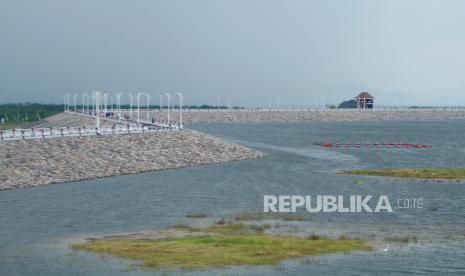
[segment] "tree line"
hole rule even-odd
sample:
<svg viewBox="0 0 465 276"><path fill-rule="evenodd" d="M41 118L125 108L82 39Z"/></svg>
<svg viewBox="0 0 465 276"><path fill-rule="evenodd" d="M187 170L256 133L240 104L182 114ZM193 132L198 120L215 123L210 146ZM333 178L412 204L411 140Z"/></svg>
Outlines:
<svg viewBox="0 0 465 276"><path fill-rule="evenodd" d="M21 123L32 122L63 112L64 108L64 104L51 104L31 103L28 102L24 103L14 103L0 104L0 122L14 122ZM196 109L217 109L219 106L211 105L183 105L183 108ZM157 109L161 107L158 105L150 105L150 109ZM131 107L127 104L120 106L124 109L128 109ZM219 109L227 109L227 106L220 106ZM83 105L77 105L76 108L81 109ZM232 109L239 109L241 108L236 106ZM70 105L71 110L75 106ZM141 108L145 108L147 106L141 106ZM115 104L112 108L116 108ZM179 108L179 105L174 107ZM84 108L88 108L85 105ZM166 109L166 106L162 107Z"/></svg>

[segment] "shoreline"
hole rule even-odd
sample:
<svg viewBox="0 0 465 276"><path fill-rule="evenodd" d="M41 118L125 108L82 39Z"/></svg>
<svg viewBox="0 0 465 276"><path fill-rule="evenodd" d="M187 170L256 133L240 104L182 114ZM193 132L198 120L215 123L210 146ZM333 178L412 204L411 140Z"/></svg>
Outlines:
<svg viewBox="0 0 465 276"><path fill-rule="evenodd" d="M235 111L183 112L183 120L185 124L224 123L277 123L322 122L348 122L371 121L432 121L461 120L465 119L465 110L426 110L378 111L365 110L363 111L331 110L325 111Z"/></svg>
<svg viewBox="0 0 465 276"><path fill-rule="evenodd" d="M465 110L437 110L431 109L392 110L335 110L330 110L320 111L316 110L304 111L260 111L246 110L224 111L183 111L183 123L188 124L229 123L277 123L320 122L351 122L374 121L434 121L465 120ZM154 112L154 116L162 120L167 120L167 112ZM176 110L171 117L176 119L179 114Z"/></svg>
<svg viewBox="0 0 465 276"><path fill-rule="evenodd" d="M234 110L230 111L224 110L183 110L182 117L184 125L214 124L217 123L251 123L256 124L279 123L298 123L353 122L361 122L396 121L401 122L405 121L416 122L465 120L465 109L450 110L438 109L378 110L331 110L288 110L282 111L248 110ZM95 120L87 117L83 117L78 114L60 113L35 122L32 122L19 127L23 129L36 128L48 128L79 127L86 126L92 128L95 124ZM167 121L167 111L155 109L150 111L149 116L162 121ZM175 109L170 112L171 120L176 122L179 121L179 109ZM102 124L111 127L116 122L107 121L101 117ZM145 110L141 110L141 116L145 117L147 115ZM123 115L128 111L122 111ZM126 125L123 121L121 124Z"/></svg>
<svg viewBox="0 0 465 276"><path fill-rule="evenodd" d="M191 130L182 130L184 131L135 134L126 134L105 136L71 137L48 139L4 141L0 150L0 190L30 187L74 181L87 180L119 175L133 174L143 172L171 169L259 158L266 156L264 153L235 144L212 136Z"/></svg>

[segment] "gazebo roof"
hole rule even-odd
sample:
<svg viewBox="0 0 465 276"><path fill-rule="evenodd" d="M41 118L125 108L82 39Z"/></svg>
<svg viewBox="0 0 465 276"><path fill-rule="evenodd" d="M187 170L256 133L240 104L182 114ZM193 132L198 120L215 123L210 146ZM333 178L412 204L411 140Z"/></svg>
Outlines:
<svg viewBox="0 0 465 276"><path fill-rule="evenodd" d="M370 93L366 92L362 92L355 98L360 99L362 98L367 99L372 99L374 98Z"/></svg>

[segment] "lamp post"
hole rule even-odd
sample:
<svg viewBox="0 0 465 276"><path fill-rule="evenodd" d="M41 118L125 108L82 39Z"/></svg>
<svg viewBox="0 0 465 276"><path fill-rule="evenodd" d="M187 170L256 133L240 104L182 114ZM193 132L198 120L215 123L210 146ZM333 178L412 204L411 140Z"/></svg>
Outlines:
<svg viewBox="0 0 465 276"><path fill-rule="evenodd" d="M69 94L65 94L64 97L64 111L68 111L68 103L69 105L68 100Z"/></svg>
<svg viewBox="0 0 465 276"><path fill-rule="evenodd" d="M91 113L93 117L94 115L94 103L95 99L94 94L91 94L90 97L90 105L92 110Z"/></svg>
<svg viewBox="0 0 465 276"><path fill-rule="evenodd" d="M113 93L110 93L110 100L109 104L110 108L109 107L110 112L113 112L114 111L114 107L113 109L115 101L113 99L115 95L115 97L117 96Z"/></svg>
<svg viewBox="0 0 465 276"><path fill-rule="evenodd" d="M87 94L89 93L83 93L82 96L82 114L86 113L85 112L85 109L84 107L85 105L87 107L87 112L88 110L89 95ZM86 98L87 100L87 105L84 104L86 103Z"/></svg>
<svg viewBox="0 0 465 276"><path fill-rule="evenodd" d="M140 119L140 97L141 93L138 93L137 96L137 122L139 125Z"/></svg>
<svg viewBox="0 0 465 276"><path fill-rule="evenodd" d="M179 96L179 100L180 116L180 121L179 128L182 129L183 129L182 114L182 108L183 102L182 104L183 99L183 95L180 93L176 93L177 96Z"/></svg>
<svg viewBox="0 0 465 276"><path fill-rule="evenodd" d="M139 124L140 120L140 96L146 96L147 104L147 109L149 108L149 104L150 98L149 94L145 93L138 93L137 96L137 121Z"/></svg>
<svg viewBox="0 0 465 276"><path fill-rule="evenodd" d="M107 110L108 102L108 93L106 92L103 93L103 98L104 112L107 113L108 109Z"/></svg>
<svg viewBox="0 0 465 276"><path fill-rule="evenodd" d="M167 96L167 120L169 126L170 124L170 107L171 95L168 93L163 94Z"/></svg>
<svg viewBox="0 0 465 276"><path fill-rule="evenodd" d="M150 94L146 94L147 98L147 114L146 121L149 121L150 111L150 98L151 100Z"/></svg>
<svg viewBox="0 0 465 276"><path fill-rule="evenodd" d="M124 94L122 93L117 93L116 96L116 107L119 121L121 118L121 113L120 115L121 109L121 96Z"/></svg>
<svg viewBox="0 0 465 276"><path fill-rule="evenodd" d="M132 107L133 99L133 95L132 93L128 93L128 94L130 98L130 105L129 103L130 107L130 117L132 120L132 115L133 111Z"/></svg>
<svg viewBox="0 0 465 276"><path fill-rule="evenodd" d="M97 90L94 94L95 105L96 117L96 132L99 133L100 131L100 118L99 114L100 110L100 92L98 91Z"/></svg>
<svg viewBox="0 0 465 276"><path fill-rule="evenodd" d="M73 95L74 103L74 112L76 112L77 104L77 99L78 95L76 94Z"/></svg>

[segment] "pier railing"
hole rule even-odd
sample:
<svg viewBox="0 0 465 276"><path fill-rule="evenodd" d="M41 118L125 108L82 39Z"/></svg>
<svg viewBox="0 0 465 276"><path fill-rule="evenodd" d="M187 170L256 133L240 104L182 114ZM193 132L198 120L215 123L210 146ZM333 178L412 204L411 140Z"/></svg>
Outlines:
<svg viewBox="0 0 465 276"><path fill-rule="evenodd" d="M132 117L126 117L125 110L121 109L120 113L121 117L118 117L116 111L110 110L106 112L101 112L99 116L101 120L109 122L116 124L143 125L148 125L153 126L164 129L168 128L171 130L178 130L182 129L182 125L178 122L174 120L169 121L152 118L154 120L151 120L145 116L146 112L150 112L154 110L142 110L141 113L147 119L139 119L139 121ZM76 112L72 111L65 111L65 113L76 115L92 119L94 120L96 117L95 113L85 113L78 110ZM108 116L104 113L112 114Z"/></svg>
<svg viewBox="0 0 465 276"><path fill-rule="evenodd" d="M129 124L127 125L116 125L109 127L100 128L81 126L83 127L70 127L48 128L15 129L5 130L0 130L0 141L16 140L37 139L55 138L64 137L73 137L86 136L105 135L128 134L138 133L170 131L175 130L174 128L166 127L167 128L150 126L134 126Z"/></svg>
<svg viewBox="0 0 465 276"><path fill-rule="evenodd" d="M334 112L386 112L409 111L465 111L465 107L460 106L456 106L446 107L440 106L442 107L376 107L371 109L343 108L315 107L282 107L278 108L274 107L270 108L261 107L249 108L232 108L228 109L223 107L219 109L215 108L204 109L198 108L191 108L183 107L183 112L253 112L315 112L327 111ZM161 113L165 113L169 110L166 108L152 108L148 109L140 109L141 114L145 114L147 112L154 114ZM122 109L119 111L126 114L131 111L128 109ZM179 107L175 106L176 110Z"/></svg>

